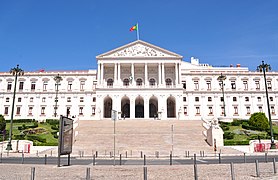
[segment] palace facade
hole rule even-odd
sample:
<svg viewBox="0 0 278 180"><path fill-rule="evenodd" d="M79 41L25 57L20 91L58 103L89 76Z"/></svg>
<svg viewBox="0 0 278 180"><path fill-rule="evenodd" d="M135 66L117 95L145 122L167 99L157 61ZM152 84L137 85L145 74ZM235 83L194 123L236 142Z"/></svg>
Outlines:
<svg viewBox="0 0 278 180"><path fill-rule="evenodd" d="M98 70L69 71L25 72L23 76L18 76L14 112L14 119L34 119L41 120L55 118L56 94L58 98L56 111L58 115L68 115L83 120L90 120L111 119L112 111L116 112L118 119L159 119L198 120L202 118L227 116L235 118L246 119L254 112L267 112L264 78L262 72L253 72L239 65L226 67L213 67L207 64L200 64L198 59L191 58L190 62L183 61L183 57L177 54L143 41L138 40L96 57L98 64ZM8 120L11 115L14 85L15 77L8 72L2 72L0 76L0 112ZM278 72L267 72L267 86L269 94L270 110L273 119L277 119L277 108ZM57 91L54 79L59 74L63 80L59 83ZM221 74L226 77L223 83L218 79Z"/></svg>

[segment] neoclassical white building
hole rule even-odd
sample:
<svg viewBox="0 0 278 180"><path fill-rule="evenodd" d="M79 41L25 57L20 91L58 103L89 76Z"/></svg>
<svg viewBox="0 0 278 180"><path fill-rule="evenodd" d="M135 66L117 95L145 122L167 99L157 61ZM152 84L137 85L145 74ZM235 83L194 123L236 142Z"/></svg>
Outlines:
<svg viewBox="0 0 278 180"><path fill-rule="evenodd" d="M247 119L254 112L267 112L264 79L261 72L253 72L239 65L224 67L213 67L206 64L200 64L198 59L191 58L190 62L184 61L182 56L146 42L138 40L97 56L98 69L81 71L61 71L27 72L22 76L18 77L15 102L14 119L24 119L28 118L41 120L55 118L55 100L56 94L54 76L59 74L62 78L59 87L57 107L57 114L65 115L69 111L70 115L82 120L90 120L111 119L111 111L115 110L119 119L158 119L199 120L203 117L219 117L224 116L224 110L229 117ZM14 77L8 72L2 72L0 76L0 114L4 115L6 119L10 118L11 113L14 82ZM267 81L272 119L277 119L277 108L278 72L267 72ZM221 73L226 76L224 83L224 104L221 83L217 80Z"/></svg>

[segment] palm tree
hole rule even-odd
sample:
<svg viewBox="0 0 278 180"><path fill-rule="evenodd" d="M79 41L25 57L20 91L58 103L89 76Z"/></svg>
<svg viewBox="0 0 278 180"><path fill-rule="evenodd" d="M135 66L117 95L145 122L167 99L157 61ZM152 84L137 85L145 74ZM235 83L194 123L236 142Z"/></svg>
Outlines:
<svg viewBox="0 0 278 180"><path fill-rule="evenodd" d="M9 139L6 150L12 150L12 146L11 142L12 138L12 133L13 121L14 109L15 99L16 91L17 77L20 76L24 75L24 71L20 68L19 69L19 65L15 66L17 67L11 69L10 72L14 77L15 75L15 81L13 95L12 108L11 115L10 128L9 135Z"/></svg>

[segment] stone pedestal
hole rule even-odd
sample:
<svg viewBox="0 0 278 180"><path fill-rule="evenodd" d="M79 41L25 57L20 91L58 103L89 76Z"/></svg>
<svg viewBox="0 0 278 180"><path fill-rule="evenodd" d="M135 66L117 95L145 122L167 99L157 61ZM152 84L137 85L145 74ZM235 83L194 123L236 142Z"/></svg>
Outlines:
<svg viewBox="0 0 278 180"><path fill-rule="evenodd" d="M207 140L208 144L215 147L215 143L217 148L218 147L224 146L223 135L224 133L222 129L217 125L211 125L211 126L207 131Z"/></svg>

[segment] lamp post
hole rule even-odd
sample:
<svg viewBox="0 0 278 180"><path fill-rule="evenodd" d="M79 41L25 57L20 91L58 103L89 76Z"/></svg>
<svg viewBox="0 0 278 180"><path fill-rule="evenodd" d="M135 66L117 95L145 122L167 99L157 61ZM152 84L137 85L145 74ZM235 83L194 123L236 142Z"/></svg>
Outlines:
<svg viewBox="0 0 278 180"><path fill-rule="evenodd" d="M268 91L267 83L266 78L266 71L267 73L270 69L271 71L271 66L269 64L265 64L263 60L261 65L257 66L257 71L262 72L263 72L265 85L265 90L267 102L268 113L269 119L270 130L271 138L271 147L269 148L274 149L276 149L276 145L275 147L273 132L272 125L271 115L269 102Z"/></svg>
<svg viewBox="0 0 278 180"><path fill-rule="evenodd" d="M11 69L10 72L13 76L15 76L14 90L13 93L12 109L11 114L10 127L9 136L9 140L7 145L6 150L12 150L12 143L11 145L12 137L12 132L13 124L14 108L15 101L16 89L17 81L17 77L20 76L24 75L24 71L18 67L20 66L18 64L16 67Z"/></svg>
<svg viewBox="0 0 278 180"><path fill-rule="evenodd" d="M56 81L55 85L56 89L55 88L56 92L55 103L54 112L54 116L57 117L57 110L58 96L58 86L61 84L58 84L62 81L62 77L58 74L58 75L54 77L55 83Z"/></svg>
<svg viewBox="0 0 278 180"><path fill-rule="evenodd" d="M225 103L224 92L224 84L225 86L224 81L226 78L226 76L221 73L221 74L217 79L221 84L222 95L223 101L223 105L224 117L226 117Z"/></svg>

